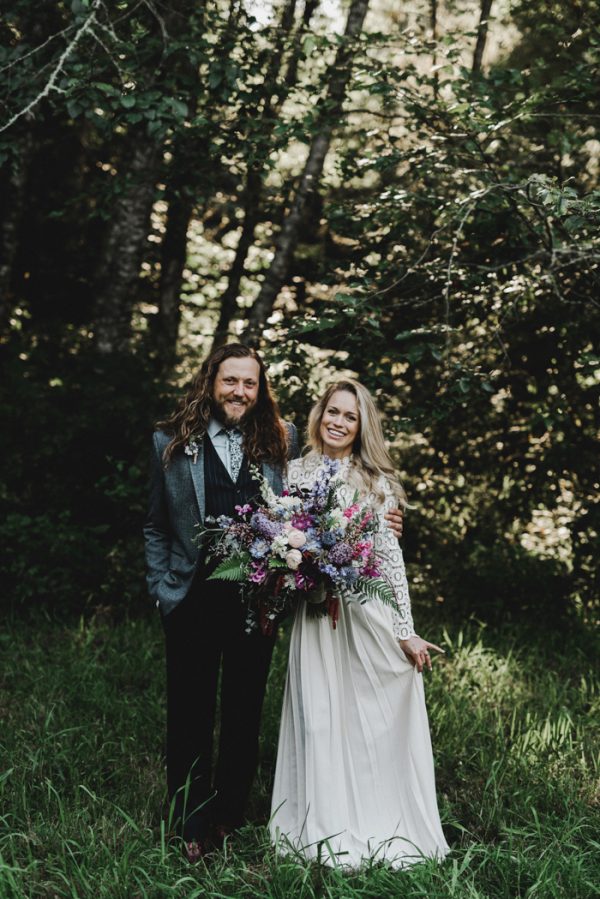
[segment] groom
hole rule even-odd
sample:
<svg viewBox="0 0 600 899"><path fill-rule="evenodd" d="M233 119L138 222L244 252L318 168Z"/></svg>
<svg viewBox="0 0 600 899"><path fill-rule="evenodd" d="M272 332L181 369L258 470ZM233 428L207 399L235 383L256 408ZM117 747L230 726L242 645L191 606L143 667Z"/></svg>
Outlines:
<svg viewBox="0 0 600 899"><path fill-rule="evenodd" d="M296 428L281 419L267 380L265 365L257 351L237 343L218 348L206 359L183 400L170 418L160 423L153 439L149 508L144 530L149 593L160 609L166 642L167 694L167 778L175 828L183 837L191 861L206 853L211 840L220 840L243 823L243 815L257 763L260 717L275 636L264 636L258 631L247 634L245 611L237 584L207 580L206 553L198 547L198 526L209 516L229 515L257 495L259 487L252 470L258 465L275 493L281 493L286 461L299 455ZM218 676L221 669L220 732L217 763L211 777ZM396 517L394 531L401 533L401 518Z"/></svg>
<svg viewBox="0 0 600 899"><path fill-rule="evenodd" d="M176 829L182 834L190 859L206 852L209 836L220 838L240 825L257 762L260 715L275 637L246 632L246 615L237 584L207 580L205 552L198 548L198 527L208 516L235 515L235 505L242 505L256 497L259 487L249 464L258 465L274 491L281 494L286 460L299 454L296 428L282 422L268 383L264 363L256 351L237 343L218 348L204 363L176 412L158 427L153 440L149 510L144 530L149 592L160 608L166 641L167 695L167 778ZM211 778L217 683L222 666L219 759Z"/></svg>

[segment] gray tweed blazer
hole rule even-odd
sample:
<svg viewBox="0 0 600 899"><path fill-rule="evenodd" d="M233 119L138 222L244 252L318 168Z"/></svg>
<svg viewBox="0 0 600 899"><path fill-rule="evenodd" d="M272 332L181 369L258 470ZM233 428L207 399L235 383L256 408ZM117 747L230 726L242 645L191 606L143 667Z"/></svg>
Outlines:
<svg viewBox="0 0 600 899"><path fill-rule="evenodd" d="M163 467L162 455L171 438L162 431L154 432L150 468L150 485L148 511L144 527L145 550L147 573L146 578L150 595L165 616L184 599L190 589L199 556L198 527L205 519L205 489L203 448L201 444L196 463L187 454L179 453L173 457L167 469ZM283 488L283 472L278 468L264 463L261 470L274 491L280 494ZM293 424L285 422L289 438L289 459L299 456L297 430Z"/></svg>

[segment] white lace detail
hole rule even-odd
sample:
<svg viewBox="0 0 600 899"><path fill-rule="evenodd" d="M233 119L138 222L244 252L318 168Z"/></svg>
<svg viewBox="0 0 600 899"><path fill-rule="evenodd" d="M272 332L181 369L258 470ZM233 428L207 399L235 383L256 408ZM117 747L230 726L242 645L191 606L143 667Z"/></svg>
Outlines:
<svg viewBox="0 0 600 899"><path fill-rule="evenodd" d="M372 491L364 500L377 514L379 527L375 535L375 549L382 562L382 573L393 588L397 601L397 608L391 611L393 632L396 639L403 640L415 635L410 603L409 591L402 551L395 536L385 521L383 516L390 510L397 507L397 501L385 477L381 475L376 488L384 493L383 504ZM323 457L315 453L311 453L305 457L291 461L288 467L288 478L289 484L302 488L309 486L315 481L323 464ZM338 477L345 482L350 462L349 457L342 461ZM351 502L355 489L344 483L341 491L346 501Z"/></svg>
<svg viewBox="0 0 600 899"><path fill-rule="evenodd" d="M397 501L386 479L381 477L377 486L384 492L384 503L378 502L373 494L369 494L369 502L377 511L379 518L379 529L375 536L375 548L378 555L383 561L383 572L392 585L397 601L397 608L392 611L392 619L394 636L399 640L403 640L415 635L414 625L412 617L409 591L402 551L397 539L385 521L383 515L398 505Z"/></svg>

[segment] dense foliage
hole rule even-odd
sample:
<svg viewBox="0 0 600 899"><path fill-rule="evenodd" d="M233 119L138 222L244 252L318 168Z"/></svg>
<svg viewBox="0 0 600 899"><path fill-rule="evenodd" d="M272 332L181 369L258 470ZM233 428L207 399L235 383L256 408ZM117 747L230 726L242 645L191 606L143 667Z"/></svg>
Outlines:
<svg viewBox="0 0 600 899"><path fill-rule="evenodd" d="M423 4L410 12L371 0L341 3L338 16L312 0L266 3L176 0L170 2L15 0L1 22L0 76L6 89L0 110L0 322L3 344L2 542L6 549L4 601L69 606L144 603L139 533L144 504L146 448L153 418L168 411L181 385L213 343L235 333L260 344L270 360L283 411L302 426L312 397L336 370L353 371L376 393L415 508L407 518L406 553L433 604L445 602L456 616L559 615L577 612L590 622L597 613L598 583L593 553L600 526L597 466L599 367L598 17L595 3Z"/></svg>

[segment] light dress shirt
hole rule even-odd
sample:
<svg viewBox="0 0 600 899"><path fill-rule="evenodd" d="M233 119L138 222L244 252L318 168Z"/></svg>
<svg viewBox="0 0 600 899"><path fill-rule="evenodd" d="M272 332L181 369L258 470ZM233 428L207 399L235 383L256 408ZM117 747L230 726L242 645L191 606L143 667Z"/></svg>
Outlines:
<svg viewBox="0 0 600 899"><path fill-rule="evenodd" d="M211 416L207 429L207 433L219 457L223 463L229 475L233 479L229 439L227 435L228 429L224 427L220 421ZM243 435L236 427L231 430L236 441L242 448Z"/></svg>

